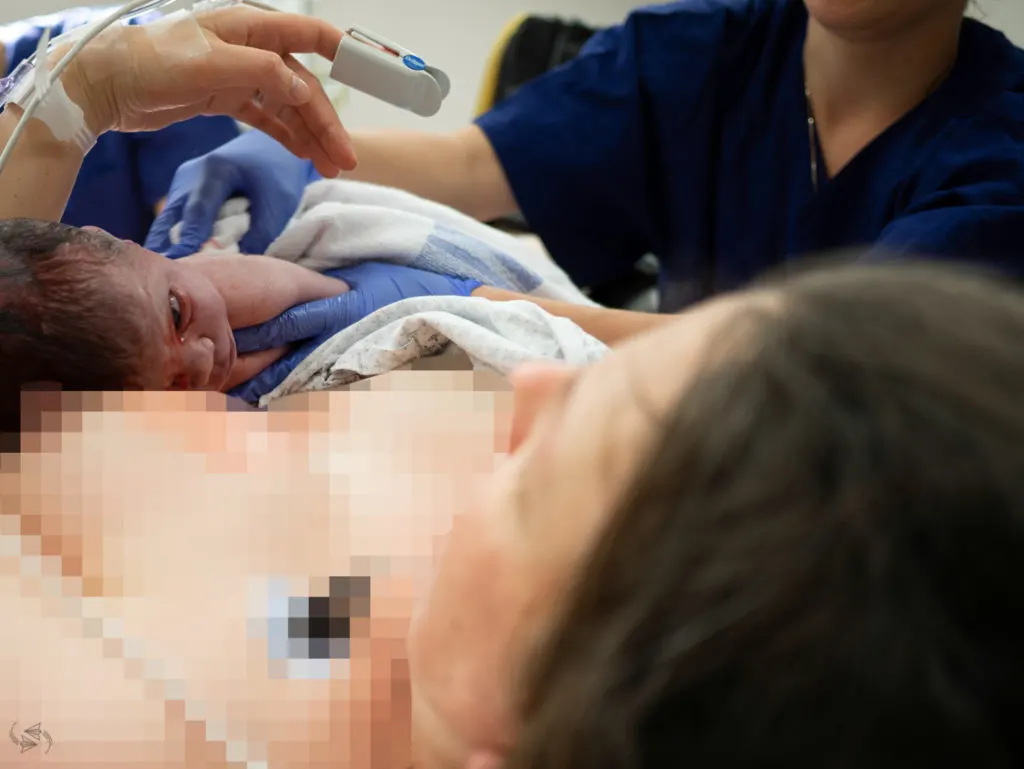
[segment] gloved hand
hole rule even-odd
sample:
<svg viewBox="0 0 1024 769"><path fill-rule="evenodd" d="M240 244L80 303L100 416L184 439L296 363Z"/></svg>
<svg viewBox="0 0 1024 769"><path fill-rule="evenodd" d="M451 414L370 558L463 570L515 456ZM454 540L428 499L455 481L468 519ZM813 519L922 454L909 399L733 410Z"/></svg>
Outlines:
<svg viewBox="0 0 1024 769"><path fill-rule="evenodd" d="M250 131L212 152L183 164L175 174L165 207L154 223L145 244L146 248L174 259L196 253L210 238L222 206L228 199L238 196L247 198L250 203L250 229L240 243L242 253L264 254L269 246L283 231L300 204L306 186L320 177L311 162L297 157L274 139L258 131ZM182 225L180 243L171 245L170 232L179 221Z"/></svg>
<svg viewBox="0 0 1024 769"><path fill-rule="evenodd" d="M478 281L455 278L404 266L385 263L366 263L325 273L348 283L351 290L345 294L295 307L263 325L237 331L235 335L239 355L268 350L289 345L298 346L255 377L230 393L253 404L280 385L301 361L332 336L381 308L407 298L426 296L469 296L482 284Z"/></svg>

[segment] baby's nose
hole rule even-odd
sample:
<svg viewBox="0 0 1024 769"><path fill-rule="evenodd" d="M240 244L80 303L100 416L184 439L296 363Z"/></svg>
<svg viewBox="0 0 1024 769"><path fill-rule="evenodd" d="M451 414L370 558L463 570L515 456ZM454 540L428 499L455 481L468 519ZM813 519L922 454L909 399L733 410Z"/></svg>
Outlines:
<svg viewBox="0 0 1024 769"><path fill-rule="evenodd" d="M215 348L213 343L208 337L199 337L185 341L183 357L183 366L188 377L190 389L197 390L205 389L209 383L210 378L214 365L214 356Z"/></svg>

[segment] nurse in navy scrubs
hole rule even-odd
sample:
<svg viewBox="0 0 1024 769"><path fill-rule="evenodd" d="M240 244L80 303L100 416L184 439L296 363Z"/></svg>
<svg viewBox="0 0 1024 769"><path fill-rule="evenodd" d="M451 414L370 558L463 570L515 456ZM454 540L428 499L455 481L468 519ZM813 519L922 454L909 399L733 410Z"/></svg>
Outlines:
<svg viewBox="0 0 1024 769"><path fill-rule="evenodd" d="M355 135L360 164L353 178L402 187L489 221L519 209L561 265L582 285L617 279L647 252L660 257L663 311L674 311L714 294L742 286L766 271L807 255L860 247L868 257L899 255L965 259L1024 274L1024 54L996 30L965 16L967 0L680 0L635 11L623 24L595 35L578 58L522 88L471 127L449 134L409 133ZM301 308L267 328L261 344L279 346L306 329L329 330L338 302L360 303L371 312L402 288L402 296L422 295L421 281L382 265L379 286L368 276L345 297ZM660 316L568 306L492 291L491 299L525 298L572 320L610 344L665 320ZM187 209L197 235L208 229L223 199L202 196L224 164L208 163L178 195L191 197ZM236 160L257 180L263 157L253 150Z"/></svg>
<svg viewBox="0 0 1024 769"><path fill-rule="evenodd" d="M111 132L100 136L96 145L86 157L63 218L68 225L99 227L119 238L142 243L160 209L174 174L183 162L205 154L237 137L240 132L235 121L226 117L198 117L152 132L128 134ZM0 46L7 76L26 58L34 53L43 32L49 28L52 37L108 15L111 8L77 8L0 27Z"/></svg>

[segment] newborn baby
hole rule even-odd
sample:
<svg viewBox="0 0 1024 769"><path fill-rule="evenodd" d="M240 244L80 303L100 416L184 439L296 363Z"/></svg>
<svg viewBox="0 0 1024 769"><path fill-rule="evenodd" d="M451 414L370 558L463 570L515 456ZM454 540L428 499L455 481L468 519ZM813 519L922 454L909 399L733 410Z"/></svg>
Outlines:
<svg viewBox="0 0 1024 769"><path fill-rule="evenodd" d="M232 330L265 323L295 305L336 295L349 289L344 282L275 258L235 254L202 254L174 261L93 228L80 229L50 222L16 220L0 222L0 368L4 373L4 396L9 399L28 383L54 382L69 390L190 389L226 391L254 376L283 353L280 349L238 358Z"/></svg>

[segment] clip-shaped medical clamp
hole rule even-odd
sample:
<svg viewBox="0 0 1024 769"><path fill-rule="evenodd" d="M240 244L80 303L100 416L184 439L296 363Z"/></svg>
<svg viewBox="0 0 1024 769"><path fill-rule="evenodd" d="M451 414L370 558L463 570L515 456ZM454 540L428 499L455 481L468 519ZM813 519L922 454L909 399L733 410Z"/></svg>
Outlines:
<svg viewBox="0 0 1024 769"><path fill-rule="evenodd" d="M398 45L359 27L353 27L344 34L333 63L331 75L333 79L354 89L424 117L430 117L436 114L450 91L450 79L443 71L427 65L423 59Z"/></svg>

